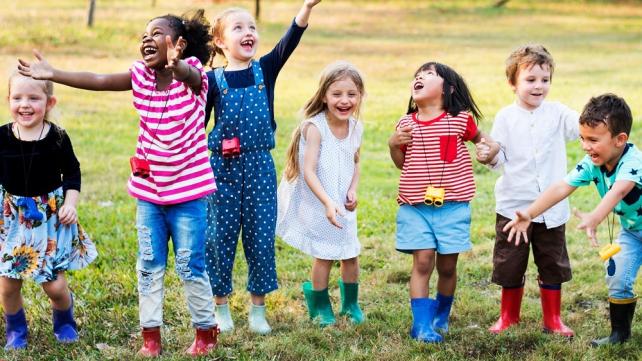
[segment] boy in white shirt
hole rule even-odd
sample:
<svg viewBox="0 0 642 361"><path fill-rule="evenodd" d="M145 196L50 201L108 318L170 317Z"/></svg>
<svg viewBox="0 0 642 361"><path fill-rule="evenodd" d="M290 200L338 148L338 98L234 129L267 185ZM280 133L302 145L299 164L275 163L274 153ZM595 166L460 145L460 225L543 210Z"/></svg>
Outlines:
<svg viewBox="0 0 642 361"><path fill-rule="evenodd" d="M558 102L549 102L544 100L550 88L554 66L554 62L549 52L542 45L525 45L513 51L506 61L506 73L509 84L517 96L514 103L500 110L495 119L491 134L492 138L501 144L501 150L491 163L492 169L502 169L502 175L495 184L496 210L496 240L493 256L493 270L492 281L502 287L501 311L499 320L489 328L490 332L498 334L519 321L519 317L529 254L529 242L511 244L508 240L508 234L501 229L514 218L516 211L527 207L551 184L563 179L566 173L566 142L577 139L579 134L579 114ZM574 332L560 320L561 298L561 284L571 279L571 269L565 242L565 224L570 216L568 200L564 200L533 220L528 230L528 238L533 249L534 261L537 266L545 331L572 338Z"/></svg>

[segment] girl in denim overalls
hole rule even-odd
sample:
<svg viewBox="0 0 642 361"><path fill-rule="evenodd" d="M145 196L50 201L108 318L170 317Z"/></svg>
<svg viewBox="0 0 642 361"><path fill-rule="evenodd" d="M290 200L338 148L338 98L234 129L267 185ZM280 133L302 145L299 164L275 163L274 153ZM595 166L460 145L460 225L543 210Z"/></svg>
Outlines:
<svg viewBox="0 0 642 361"><path fill-rule="evenodd" d="M245 10L237 8L228 9L219 15L213 25L214 41L217 53L226 56L227 66L208 72L210 87L208 92L206 112L208 116L214 107L215 125L208 138L209 148L212 152L210 161L217 179L218 190L208 209L208 220L206 262L213 292L216 298L215 314L222 332L229 331L234 327L229 309L227 297L232 291L232 272L239 233L242 227L244 251L248 265L248 290L251 294L252 303L249 314L249 326L251 331L261 334L267 334L272 330L265 318L265 295L278 287L274 251L274 239L276 219L276 174L270 150L275 147L274 132L276 128L273 109L275 81L280 70L297 45L307 25L312 8L322 0L305 0L291 27L271 52L257 60L253 60L258 43L258 35L254 18Z"/></svg>

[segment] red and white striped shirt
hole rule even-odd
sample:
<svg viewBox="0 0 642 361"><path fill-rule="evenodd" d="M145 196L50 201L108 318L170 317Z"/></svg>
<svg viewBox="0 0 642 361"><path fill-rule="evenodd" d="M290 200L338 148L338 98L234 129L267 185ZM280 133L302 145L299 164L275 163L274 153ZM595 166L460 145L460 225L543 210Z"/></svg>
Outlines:
<svg viewBox="0 0 642 361"><path fill-rule="evenodd" d="M140 127L136 150L136 155L141 159L148 159L152 176L146 179L131 175L128 184L128 191L133 197L161 205L170 205L197 199L216 190L214 175L208 159L208 152L204 125L206 96L208 89L208 79L198 58L191 57L184 60L190 65L199 70L202 80L202 86L198 94L184 83L174 79L165 91L156 91L155 71L145 66L142 61L136 61L130 69L132 77L133 103L140 116Z"/></svg>
<svg viewBox="0 0 642 361"><path fill-rule="evenodd" d="M405 156L404 163L400 178L397 202L401 204L414 204L423 203L426 189L429 185L440 188L445 188L445 201L469 201L474 197L475 189L471 159L464 142L471 140L477 135L478 129L471 115L464 111L453 117L445 112L436 118L426 121L419 121L414 113L403 116L398 122L396 128L412 126L412 142L405 147Z"/></svg>

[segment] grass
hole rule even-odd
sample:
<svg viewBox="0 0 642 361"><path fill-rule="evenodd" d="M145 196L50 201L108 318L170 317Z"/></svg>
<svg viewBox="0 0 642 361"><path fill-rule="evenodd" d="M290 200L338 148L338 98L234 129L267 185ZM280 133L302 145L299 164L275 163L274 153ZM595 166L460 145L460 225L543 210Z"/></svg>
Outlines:
<svg viewBox="0 0 642 361"><path fill-rule="evenodd" d="M442 345L427 345L411 341L407 334L411 322L407 285L412 259L394 251L394 226L398 172L388 157L386 140L407 105L409 79L420 64L432 59L451 65L465 77L486 117L479 125L489 131L495 113L514 99L503 76L503 61L513 48L527 42L543 42L552 53L557 63L550 100L557 100L579 110L589 97L610 91L628 100L636 120L631 140L640 143L642 104L642 74L637 70L642 62L642 7L634 1L511 1L502 9L492 8L492 1L325 1L315 8L308 31L279 77L276 91L277 147L273 153L280 170L284 163L284 153L291 131L300 120L298 110L315 89L318 74L326 64L339 58L351 61L365 73L367 84L362 179L359 192L359 233L362 244L362 304L369 321L356 328L341 319L336 327L320 330L307 320L299 284L308 278L311 260L278 240L276 244L280 289L268 297L269 316L275 331L267 338L249 334L246 323L248 298L245 288L246 263L239 258L235 271L235 289L231 300L237 331L221 336L219 349L210 357L220 360L545 360L636 360L642 358L642 317L635 317L632 342L621 346L591 349L588 341L609 331L606 288L597 252L575 228L577 220L570 221L567 236L575 279L564 286L564 319L578 335L570 342L540 332L541 315L534 263L529 265L521 326L496 338L485 331L498 316L500 287L489 284L494 236L494 208L493 185L498 175L476 164L477 195L473 203L473 251L460 255L457 297L452 316L452 331ZM131 360L142 341L139 336L135 265L137 246L134 228L134 200L124 191L128 172L127 159L134 150L137 121L129 93L94 93L58 86L58 122L69 131L83 170L83 189L79 212L81 220L98 245L100 257L90 268L69 275L76 296L81 342L64 348L55 344L51 330L49 304L43 292L31 282L25 282L24 294L31 335L27 352L0 353L0 358L15 360ZM50 62L63 69L84 69L100 72L125 71L138 56L138 40L147 20L156 15L204 6L209 17L231 4L252 8L253 1L219 2L200 0L177 2L159 0L154 9L144 0L116 0L98 3L94 29L85 28L86 0L33 1L4 5L0 18L0 67L10 69L18 56L29 58L32 47L43 50ZM167 275L164 330L165 360L184 360L182 353L193 337L183 293L171 264ZM263 0L260 52L267 52L284 32L300 5L299 0ZM588 187L575 193L571 205L587 211L597 202L597 193ZM579 145L575 142L568 144L569 165L583 157ZM339 300L338 287L331 290L336 310ZM606 225L600 227L600 239L608 240ZM7 107L1 107L0 115L9 122ZM6 87L0 85L0 97L6 97ZM332 271L333 283L339 272Z"/></svg>

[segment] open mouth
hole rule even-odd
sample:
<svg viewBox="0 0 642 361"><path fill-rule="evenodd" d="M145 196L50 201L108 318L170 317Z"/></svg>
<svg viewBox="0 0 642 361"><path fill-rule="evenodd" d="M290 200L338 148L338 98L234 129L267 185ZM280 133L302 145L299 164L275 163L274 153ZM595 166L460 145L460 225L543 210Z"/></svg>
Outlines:
<svg viewBox="0 0 642 361"><path fill-rule="evenodd" d="M423 83L419 82L417 82L413 85L413 89L415 90L419 90L424 88L424 87Z"/></svg>
<svg viewBox="0 0 642 361"><path fill-rule="evenodd" d="M142 51L144 58L147 59L155 55L158 51L158 49L154 47L150 46L145 46Z"/></svg>
<svg viewBox="0 0 642 361"><path fill-rule="evenodd" d="M353 108L351 107L336 107L337 110L342 113L346 113L348 112Z"/></svg>
<svg viewBox="0 0 642 361"><path fill-rule="evenodd" d="M249 39L241 42L241 46L245 49L248 50L252 49L252 48L254 44L254 40Z"/></svg>

